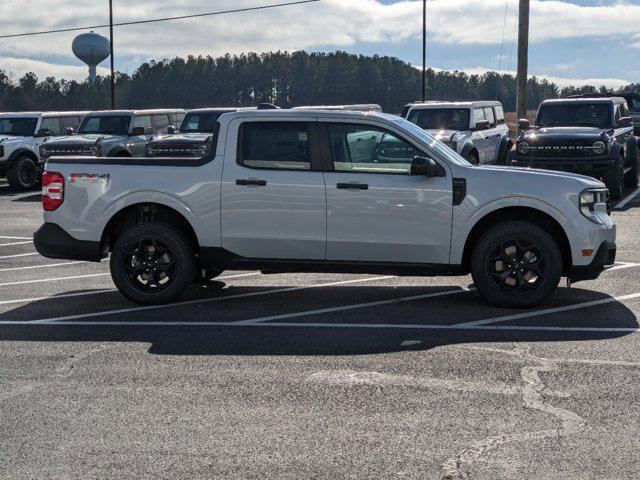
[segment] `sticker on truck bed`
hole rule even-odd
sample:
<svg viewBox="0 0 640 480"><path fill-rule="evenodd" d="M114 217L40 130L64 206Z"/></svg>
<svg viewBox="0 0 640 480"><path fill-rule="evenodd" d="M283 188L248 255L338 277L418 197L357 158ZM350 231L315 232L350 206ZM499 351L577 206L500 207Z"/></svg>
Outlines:
<svg viewBox="0 0 640 480"><path fill-rule="evenodd" d="M79 173L73 173L69 175L69 179L70 183L78 183L83 182L94 183L94 184L98 183L109 184L110 182L110 174L101 174Z"/></svg>

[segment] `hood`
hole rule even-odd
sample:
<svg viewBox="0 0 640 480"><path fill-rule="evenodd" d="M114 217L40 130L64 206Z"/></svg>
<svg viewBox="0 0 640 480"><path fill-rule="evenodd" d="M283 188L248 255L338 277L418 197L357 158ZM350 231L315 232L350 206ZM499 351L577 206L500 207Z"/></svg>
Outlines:
<svg viewBox="0 0 640 480"><path fill-rule="evenodd" d="M535 185L546 185L550 183L563 183L567 185L568 191L573 184L578 191L588 188L604 188L605 185L600 181L591 177L572 173L552 170L536 169L520 167L513 167L489 165L473 166L473 171L477 172L481 175L485 175L494 177L498 176L512 184Z"/></svg>
<svg viewBox="0 0 640 480"><path fill-rule="evenodd" d="M522 134L521 139L528 142L562 141L571 140L591 140L595 141L603 138L605 129L596 127L544 127L544 128L528 130Z"/></svg>
<svg viewBox="0 0 640 480"><path fill-rule="evenodd" d="M184 134L179 134L156 136L151 140L150 144L157 145L182 144L189 144L200 145L206 142L213 134L211 133L188 133Z"/></svg>
<svg viewBox="0 0 640 480"><path fill-rule="evenodd" d="M442 129L438 130L434 129L425 130L427 133L438 140L445 141L451 141L458 132L455 130L450 130Z"/></svg>
<svg viewBox="0 0 640 480"><path fill-rule="evenodd" d="M33 138L30 136L24 136L4 135L0 135L0 143L18 142L22 142L26 138Z"/></svg>
<svg viewBox="0 0 640 480"><path fill-rule="evenodd" d="M45 142L45 146L68 145L76 145L87 146L94 145L97 141L106 137L112 137L107 135L101 135L87 134L85 135L77 135L56 137L49 140Z"/></svg>

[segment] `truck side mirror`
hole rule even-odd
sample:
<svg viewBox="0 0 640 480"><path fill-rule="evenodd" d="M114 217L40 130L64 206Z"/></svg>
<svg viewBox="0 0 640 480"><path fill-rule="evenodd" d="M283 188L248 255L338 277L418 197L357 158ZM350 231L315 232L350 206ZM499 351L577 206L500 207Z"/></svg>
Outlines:
<svg viewBox="0 0 640 480"><path fill-rule="evenodd" d="M481 131L489 129L490 124L489 121L485 120L481 120L481 121L476 122L476 127L475 125L476 130Z"/></svg>
<svg viewBox="0 0 640 480"><path fill-rule="evenodd" d="M143 127L137 126L139 127L133 127L131 133L132 136L144 136L145 134L145 128Z"/></svg>
<svg viewBox="0 0 640 480"><path fill-rule="evenodd" d="M69 136L74 134L74 129L72 127L68 127L66 130L66 134L69 135Z"/></svg>
<svg viewBox="0 0 640 480"><path fill-rule="evenodd" d="M38 137L44 137L51 136L51 130L46 128L40 128L35 136Z"/></svg>
<svg viewBox="0 0 640 480"><path fill-rule="evenodd" d="M636 124L634 124L634 136L640 137L640 123Z"/></svg>
<svg viewBox="0 0 640 480"><path fill-rule="evenodd" d="M168 125L167 132L169 134L175 134L176 132L176 127L172 125L170 125L169 127Z"/></svg>
<svg viewBox="0 0 640 480"><path fill-rule="evenodd" d="M519 119L518 122L518 128L520 131L524 131L530 129L530 122L526 119Z"/></svg>
<svg viewBox="0 0 640 480"><path fill-rule="evenodd" d="M630 117L621 117L618 121L618 126L622 128L623 127L628 127L632 126L632 118Z"/></svg>
<svg viewBox="0 0 640 480"><path fill-rule="evenodd" d="M417 156L413 158L411 165L411 175L421 175L429 177L444 177L445 173L444 168L432 159L427 157Z"/></svg>

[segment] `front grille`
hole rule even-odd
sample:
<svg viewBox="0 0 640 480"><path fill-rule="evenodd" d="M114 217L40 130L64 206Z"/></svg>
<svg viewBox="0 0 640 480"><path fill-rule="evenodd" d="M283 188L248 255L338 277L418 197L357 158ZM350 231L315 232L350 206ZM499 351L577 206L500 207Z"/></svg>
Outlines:
<svg viewBox="0 0 640 480"><path fill-rule="evenodd" d="M548 157L557 158L571 158L590 157L596 155L593 150L594 140L588 141L549 141L542 144L535 144L529 143L529 148L525 156L529 157L542 158Z"/></svg>
<svg viewBox="0 0 640 480"><path fill-rule="evenodd" d="M203 144L175 144L167 145L149 144L147 151L149 156L154 157L182 157L189 156L200 157L198 150Z"/></svg>
<svg viewBox="0 0 640 480"><path fill-rule="evenodd" d="M93 151L89 147L67 146L57 146L55 147L45 147L44 151L47 156L76 156L93 155Z"/></svg>

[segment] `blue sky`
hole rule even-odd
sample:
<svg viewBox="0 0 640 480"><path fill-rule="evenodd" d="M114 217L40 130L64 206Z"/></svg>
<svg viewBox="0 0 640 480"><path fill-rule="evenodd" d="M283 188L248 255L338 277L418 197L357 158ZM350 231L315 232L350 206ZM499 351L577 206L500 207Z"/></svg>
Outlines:
<svg viewBox="0 0 640 480"><path fill-rule="evenodd" d="M352 53L392 55L416 65L421 64L421 0L323 0L312 5L294 6L266 11L117 29L116 65L119 70L131 73L142 61L191 54L214 55L255 51L306 49L316 51L344 50ZM562 84L592 81L615 86L628 82L640 82L640 0L532 0L531 24L530 73L547 77ZM515 69L516 64L514 40L518 0L428 0L428 66L442 69L475 72ZM69 50L74 34L61 34L0 41L0 68L19 76L30 69L42 77L49 75L79 79L86 75L86 70ZM107 20L107 0L16 0L3 6L3 33L9 33L102 23ZM114 0L116 22L275 3L271 0L138 0L134 3Z"/></svg>

